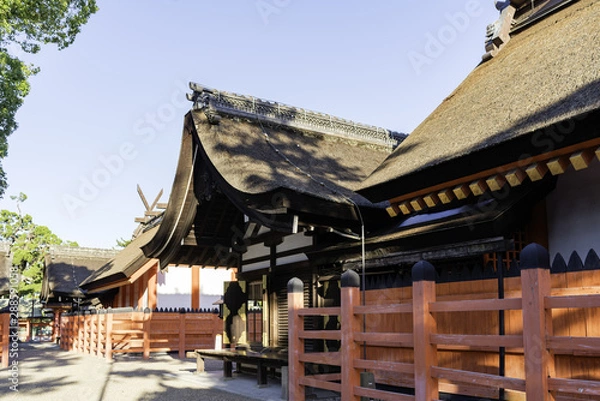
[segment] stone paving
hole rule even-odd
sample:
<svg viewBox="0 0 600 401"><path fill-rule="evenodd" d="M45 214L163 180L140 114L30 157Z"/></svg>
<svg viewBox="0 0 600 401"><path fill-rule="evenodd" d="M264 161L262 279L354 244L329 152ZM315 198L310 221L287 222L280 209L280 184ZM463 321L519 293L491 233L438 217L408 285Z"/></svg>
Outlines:
<svg viewBox="0 0 600 401"><path fill-rule="evenodd" d="M108 401L119 400L130 401L163 401L172 400L235 401L248 400L281 401L281 384L277 378L270 378L269 386L262 388L257 387L255 375L237 375L232 379L224 380L222 376L222 361L207 361L206 372L198 375L195 371L195 361L190 359L181 360L168 354L151 355L150 360L145 361L138 355L117 355L113 362L108 362L103 358L72 352L64 351L52 343L22 343L19 350L18 363L18 370L0 369L0 400L35 401L73 401L77 400L92 401ZM18 387L18 392L12 390Z"/></svg>

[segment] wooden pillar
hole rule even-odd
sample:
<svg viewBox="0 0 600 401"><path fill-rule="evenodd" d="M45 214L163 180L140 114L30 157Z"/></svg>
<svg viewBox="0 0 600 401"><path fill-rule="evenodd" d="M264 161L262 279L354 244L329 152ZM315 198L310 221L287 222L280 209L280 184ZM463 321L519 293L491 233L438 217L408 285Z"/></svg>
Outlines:
<svg viewBox="0 0 600 401"><path fill-rule="evenodd" d="M150 269L150 273L148 281L148 307L152 310L157 309L157 278L159 266L158 267L158 260L153 268Z"/></svg>
<svg viewBox="0 0 600 401"><path fill-rule="evenodd" d="M144 299L145 291L147 287L148 279L148 272L145 272L138 280L137 306L138 309L144 309L145 305L144 304Z"/></svg>
<svg viewBox="0 0 600 401"><path fill-rule="evenodd" d="M288 329L289 333L288 344L288 381L289 401L305 401L305 388L299 384L299 379L305 376L304 365L300 360L300 356L304 353L304 340L298 337L297 333L304 329L303 318L299 315L298 310L304 308L304 286L301 280L297 278L292 278L288 283L287 289L288 291Z"/></svg>
<svg viewBox="0 0 600 401"><path fill-rule="evenodd" d="M430 340L431 334L436 333L437 329L435 320L429 309L430 303L436 301L435 274L435 269L431 264L425 261L420 261L414 265L412 269L413 289L413 325L414 347L415 393L415 399L418 401L424 401L439 400L439 395L438 380L431 375L431 367L437 365L437 347Z"/></svg>
<svg viewBox="0 0 600 401"><path fill-rule="evenodd" d="M191 293L191 309L200 309L200 266L192 266Z"/></svg>
<svg viewBox="0 0 600 401"><path fill-rule="evenodd" d="M528 401L543 401L554 400L548 389L547 377L554 377L554 360L547 347L547 336L552 334L552 321L551 310L545 310L545 297L550 295L551 285L549 255L547 250L539 244L534 243L525 247L521 253L521 269L523 332L526 387L526 397Z"/></svg>
<svg viewBox="0 0 600 401"><path fill-rule="evenodd" d="M344 400L359 400L360 398L354 394L354 388L360 386L360 372L354 368L354 359L360 359L361 348L354 339L355 333L360 332L362 319L357 315L354 314L354 308L360 304L360 278L358 274L352 270L347 270L341 277L341 314L340 318L341 326L341 381L342 387L341 398Z"/></svg>

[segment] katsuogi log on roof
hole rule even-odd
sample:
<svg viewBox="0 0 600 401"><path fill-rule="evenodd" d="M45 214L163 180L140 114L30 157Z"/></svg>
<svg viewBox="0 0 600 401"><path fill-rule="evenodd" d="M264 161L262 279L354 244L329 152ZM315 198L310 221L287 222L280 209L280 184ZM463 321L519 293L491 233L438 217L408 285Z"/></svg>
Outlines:
<svg viewBox="0 0 600 401"><path fill-rule="evenodd" d="M600 137L600 28L600 1L583 0L576 2L562 2L567 6L528 24L522 23L514 28L510 39L493 58L481 63L408 137L362 184L359 192L374 201L389 199L475 173L594 139Z"/></svg>

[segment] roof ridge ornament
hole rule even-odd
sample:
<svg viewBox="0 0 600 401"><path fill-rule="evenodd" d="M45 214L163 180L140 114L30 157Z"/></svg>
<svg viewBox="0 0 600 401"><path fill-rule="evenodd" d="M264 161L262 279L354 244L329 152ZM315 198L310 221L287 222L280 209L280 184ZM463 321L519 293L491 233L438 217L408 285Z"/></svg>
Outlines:
<svg viewBox="0 0 600 401"><path fill-rule="evenodd" d="M358 123L333 116L328 114L320 113L258 98L229 92L220 91L191 82L189 86L193 93L187 95L188 100L194 102L193 110L203 110L211 124L218 124L222 114L252 119L258 119L264 122L287 126L298 129L321 133L361 142L373 144L395 149L408 135L382 128Z"/></svg>
<svg viewBox="0 0 600 401"><path fill-rule="evenodd" d="M486 41L485 48L486 52L481 58L486 61L496 56L500 50L510 39L510 31L512 27L516 10L509 0L505 0L503 1L496 1L496 8L500 11L500 15L497 21L487 26L486 33Z"/></svg>

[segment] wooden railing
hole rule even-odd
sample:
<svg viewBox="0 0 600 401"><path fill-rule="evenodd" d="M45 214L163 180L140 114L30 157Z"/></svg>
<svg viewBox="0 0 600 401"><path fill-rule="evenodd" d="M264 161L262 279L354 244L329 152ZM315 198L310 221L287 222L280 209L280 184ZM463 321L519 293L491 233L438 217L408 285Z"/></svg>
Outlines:
<svg viewBox="0 0 600 401"><path fill-rule="evenodd" d="M1 367L5 368L9 366L9 359L10 337L10 313L2 313L0 316L0 346L1 350L0 355L0 361Z"/></svg>
<svg viewBox="0 0 600 401"><path fill-rule="evenodd" d="M213 348L218 334L222 333L222 321L216 313L208 312L203 313L163 312L138 311L130 308L121 308L91 312L62 315L60 325L60 343L62 349L103 356L107 359L112 359L114 353L141 353L146 360L152 352L166 352L177 351L180 358L184 357L186 351L202 348Z"/></svg>
<svg viewBox="0 0 600 401"><path fill-rule="evenodd" d="M358 274L349 270L342 275L341 290L341 308L303 308L303 283L298 279L291 279L288 286L289 328L289 400L304 400L306 386L339 392L342 400L376 399L381 400L440 400L439 392L494 398L506 390L532 401L567 399L600 399L600 381L570 377L557 377L555 371L555 354L600 357L600 338L591 336L553 336L553 310L581 310L576 308L600 308L600 294L552 295L548 253L543 247L533 244L524 249L521 255L521 296L504 299L481 299L436 301L435 268L427 262L422 261L413 266L412 302L383 305L361 305ZM445 366L437 354L448 349L452 350L494 352L497 360L501 349L523 354L524 377L504 377L499 370L497 374ZM520 311L522 328L518 334L486 335L457 332L457 328L466 327L458 315L454 325L448 326L447 315L474 312ZM412 332L377 332L375 326L365 331L367 316L383 314L412 315ZM412 361L376 360L366 358L369 347L385 347L390 350L405 349L412 351ZM308 316L339 316L341 329L332 331L304 330L304 318ZM375 388L374 372L391 371L414 390L402 392L400 388L383 390ZM304 341L309 340L342 340L339 352L305 352ZM311 364L337 366L342 373L307 375ZM438 332L438 323L443 317L446 334ZM361 379L372 384L361 386ZM479 323L484 326L488 323L484 320Z"/></svg>

